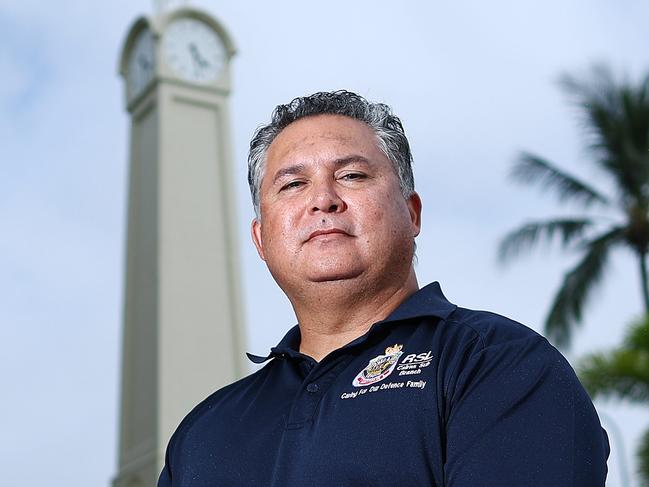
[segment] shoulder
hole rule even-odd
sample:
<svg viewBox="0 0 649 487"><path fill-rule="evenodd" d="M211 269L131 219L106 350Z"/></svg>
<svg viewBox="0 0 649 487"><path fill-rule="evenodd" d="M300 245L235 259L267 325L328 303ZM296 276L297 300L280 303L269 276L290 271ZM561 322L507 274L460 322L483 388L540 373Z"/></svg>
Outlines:
<svg viewBox="0 0 649 487"><path fill-rule="evenodd" d="M571 407L578 402L589 408L592 406L572 367L562 354L544 337L525 325L496 313L458 308L442 326L448 327L450 336L457 334L462 335L461 345L447 351L453 365L451 369L445 371L445 396L453 405L473 403L480 409L491 403L516 403L524 398L528 406L535 404L541 409L553 406L559 398Z"/></svg>
<svg viewBox="0 0 649 487"><path fill-rule="evenodd" d="M446 319L445 325L457 332L466 334L467 338L474 342L477 350L495 346L501 346L513 342L529 340L548 343L546 339L534 330L514 320L493 312L470 309L459 307Z"/></svg>
<svg viewBox="0 0 649 487"><path fill-rule="evenodd" d="M440 332L443 336L440 357L443 361L445 390L448 398L458 399L465 396L466 388L473 389L479 384L478 389L485 387L493 394L504 388L518 387L525 388L541 379L548 380L551 376L556 383L581 389L573 369L559 351L548 342L546 338L530 328L514 320L492 312L472 310L458 307L447 319L440 323Z"/></svg>
<svg viewBox="0 0 649 487"><path fill-rule="evenodd" d="M593 405L567 360L544 337L520 323L495 313L459 308L441 324L449 338L459 336L463 339L454 341L461 346L449 346L447 340L444 352L453 368L443 371L444 387L440 407L446 427L448 456L446 472L452 484L468 484L478 476L489 472L507 485L603 485L609 448ZM536 448L545 444L553 444L553 449Z"/></svg>

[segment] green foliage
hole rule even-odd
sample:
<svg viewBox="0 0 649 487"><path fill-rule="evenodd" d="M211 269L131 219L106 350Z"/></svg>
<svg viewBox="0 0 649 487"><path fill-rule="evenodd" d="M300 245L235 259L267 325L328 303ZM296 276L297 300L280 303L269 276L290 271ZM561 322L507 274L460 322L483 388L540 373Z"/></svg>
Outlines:
<svg viewBox="0 0 649 487"><path fill-rule="evenodd" d="M593 69L591 81L585 82L571 76L564 76L561 83L564 89L574 100L581 109L583 124L586 128L587 144L601 168L614 177L620 198L631 196L638 200L646 200L647 194L646 184L649 179L649 74L638 85L633 85L626 80L617 83L609 69L603 66L597 66Z"/></svg>
<svg viewBox="0 0 649 487"><path fill-rule="evenodd" d="M631 248L636 254L640 264L642 290L647 313L649 310L649 291L644 260L649 248L649 75L636 86L625 80L617 82L608 68L599 66L594 68L587 79L583 80L570 76L563 76L561 86L578 109L584 130L585 144L593 157L592 162L614 182L615 194L611 197L540 156L524 152L519 155L512 170L513 179L522 184L539 186L543 191L550 192L561 202L578 205L584 212L596 206L618 213L617 221L606 220L594 214L527 222L505 235L499 246L499 259L504 262L519 256L542 243L550 243L559 240L563 249L581 252L581 257L574 267L566 272L545 320L545 332L558 346L569 347L573 329L581 322L584 309L592 292L605 275L607 260L612 249L624 246Z"/></svg>
<svg viewBox="0 0 649 487"><path fill-rule="evenodd" d="M552 241L557 234L560 236L563 247L567 247L571 243L582 238L586 230L593 225L593 221L588 219L578 218L567 218L561 219L557 218L552 220L532 222L528 222L506 235L501 242L499 249L499 257L502 262L511 257L519 254L533 247L541 240Z"/></svg>
<svg viewBox="0 0 649 487"><path fill-rule="evenodd" d="M613 396L639 403L649 403L649 347L646 346L649 341L649 324L646 319L645 322L634 325L623 346L608 352L603 352L592 354L583 359L579 372L582 383L592 397L609 397ZM633 339L640 339L639 348L632 345Z"/></svg>
<svg viewBox="0 0 649 487"><path fill-rule="evenodd" d="M602 279L604 270L610 250L615 244L620 242L623 234L623 229L616 227L609 231L592 239L580 242L585 254L575 267L566 273L560 287L555 296L549 313L545 322L545 330L554 340L558 346L565 346L569 344L571 336L572 324L579 324L582 318L582 310L592 292Z"/></svg>
<svg viewBox="0 0 649 487"><path fill-rule="evenodd" d="M631 325L626 334L623 344L619 347L606 352L594 353L581 360L578 372L581 382L593 398L600 397L613 397L629 400L637 403L649 405L649 314L643 320ZM639 472L644 485L649 486L649 429L643 436L638 450Z"/></svg>
<svg viewBox="0 0 649 487"><path fill-rule="evenodd" d="M524 152L519 157L514 166L511 173L512 179L524 184L539 184L542 189L556 191L559 201L563 202L574 200L580 202L585 206L589 206L593 203L599 203L605 205L609 205L608 199L598 191L575 177L555 167L548 161L538 156Z"/></svg>

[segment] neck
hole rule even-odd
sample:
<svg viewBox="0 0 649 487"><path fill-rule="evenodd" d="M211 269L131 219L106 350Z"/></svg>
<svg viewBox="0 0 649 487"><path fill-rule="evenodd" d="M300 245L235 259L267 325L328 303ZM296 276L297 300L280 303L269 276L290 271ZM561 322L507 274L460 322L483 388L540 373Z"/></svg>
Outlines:
<svg viewBox="0 0 649 487"><path fill-rule="evenodd" d="M310 356L318 362L331 352L341 347L366 333L373 324L384 319L407 298L418 290L418 285L414 270L411 270L405 282L377 291L356 287L353 293L346 284L330 283L322 285L317 293L307 293L292 302L299 324L301 335L300 352Z"/></svg>

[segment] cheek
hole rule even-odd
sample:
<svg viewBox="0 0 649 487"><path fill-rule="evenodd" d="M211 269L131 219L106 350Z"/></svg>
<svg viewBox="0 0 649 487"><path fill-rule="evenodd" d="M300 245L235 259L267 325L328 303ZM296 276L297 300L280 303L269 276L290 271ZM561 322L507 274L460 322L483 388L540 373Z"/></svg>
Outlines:
<svg viewBox="0 0 649 487"><path fill-rule="evenodd" d="M364 224L368 225L379 231L383 230L390 233L395 230L402 228L404 224L409 224L410 218L407 206L399 193L396 197L393 193L380 194L373 198L366 200L361 203L365 219Z"/></svg>
<svg viewBox="0 0 649 487"><path fill-rule="evenodd" d="M264 245L265 251L276 254L280 254L293 251L297 240L298 230L293 218L289 214L277 213L267 217L262 226L262 238Z"/></svg>
<svg viewBox="0 0 649 487"><path fill-rule="evenodd" d="M411 241L406 237L412 233L410 213L406 204L399 194L397 197L393 195L381 200L375 202L374 210L371 214L371 221L367 222L373 227L368 230L373 233L378 244L383 246L390 245L395 245L399 246L401 242Z"/></svg>
<svg viewBox="0 0 649 487"><path fill-rule="evenodd" d="M363 236L362 243L367 247L383 246L384 242L389 238L393 227L387 222L390 218L390 214L394 211L390 202L384 199L378 197L376 198L368 198L355 202L356 212L354 219L354 226L357 234Z"/></svg>

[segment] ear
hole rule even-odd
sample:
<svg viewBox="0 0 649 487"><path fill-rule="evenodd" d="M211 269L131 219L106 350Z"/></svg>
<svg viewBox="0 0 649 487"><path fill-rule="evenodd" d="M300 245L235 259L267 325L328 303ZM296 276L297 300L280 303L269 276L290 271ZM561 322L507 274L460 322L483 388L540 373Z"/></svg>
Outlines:
<svg viewBox="0 0 649 487"><path fill-rule="evenodd" d="M413 238L419 235L421 228L421 218L422 204L421 200L419 196L415 191L406 200L411 220L413 231Z"/></svg>
<svg viewBox="0 0 649 487"><path fill-rule="evenodd" d="M253 218L251 226L251 237L260 258L265 261L265 257L263 249L263 243L261 235L261 224L257 218Z"/></svg>

